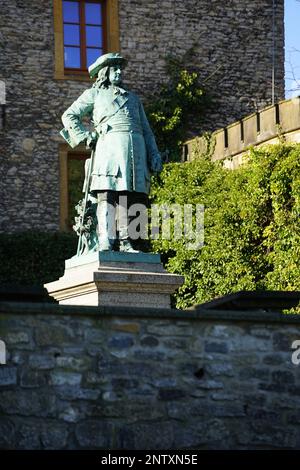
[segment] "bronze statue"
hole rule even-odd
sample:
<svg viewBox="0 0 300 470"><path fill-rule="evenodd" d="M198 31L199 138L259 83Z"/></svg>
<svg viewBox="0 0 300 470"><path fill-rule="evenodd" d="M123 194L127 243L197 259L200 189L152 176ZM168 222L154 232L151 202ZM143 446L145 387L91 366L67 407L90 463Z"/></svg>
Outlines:
<svg viewBox="0 0 300 470"><path fill-rule="evenodd" d="M122 87L122 72L126 61L119 53L108 53L98 58L96 62L89 67L90 78L97 77L93 86L84 92L63 114L62 120L65 127L60 133L73 148L83 141L94 151L92 157L86 167L86 175L85 186L88 193L97 198L98 240L98 250L104 251L113 249L115 240L115 226L116 208L121 200L120 196L127 196L129 200L128 206L136 201L140 201L148 195L150 188L150 172L159 172L162 168L162 162L156 143L141 102L136 95ZM129 238L127 217L120 217L118 228L119 247L120 251L134 251ZM87 131L82 122L83 116L89 116L93 122L94 132Z"/></svg>

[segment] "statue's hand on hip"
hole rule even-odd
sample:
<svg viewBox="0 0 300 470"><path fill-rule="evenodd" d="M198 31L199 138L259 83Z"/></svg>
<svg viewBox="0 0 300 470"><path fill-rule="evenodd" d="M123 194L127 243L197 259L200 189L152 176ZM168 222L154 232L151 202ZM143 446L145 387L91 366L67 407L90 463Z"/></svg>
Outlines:
<svg viewBox="0 0 300 470"><path fill-rule="evenodd" d="M93 150L95 149L97 142L97 136L96 132L89 132L87 137L86 140L86 148L89 148Z"/></svg>

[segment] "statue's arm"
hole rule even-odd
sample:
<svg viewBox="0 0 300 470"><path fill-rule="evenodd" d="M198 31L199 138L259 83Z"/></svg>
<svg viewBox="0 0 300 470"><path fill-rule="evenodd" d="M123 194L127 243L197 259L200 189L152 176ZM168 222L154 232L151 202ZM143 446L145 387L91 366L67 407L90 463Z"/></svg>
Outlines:
<svg viewBox="0 0 300 470"><path fill-rule="evenodd" d="M148 158L148 162L151 171L156 172L160 172L162 169L162 160L156 143L155 138L150 126L145 112L143 106L141 102L139 102L140 110L141 121L142 125L144 138L146 146Z"/></svg>
<svg viewBox="0 0 300 470"><path fill-rule="evenodd" d="M64 129L61 131L61 135L65 138L72 147L76 147L80 143L86 140L89 136L89 131L87 131L82 123L82 118L87 115L92 115L93 110L94 106L94 89L88 89L66 110L62 116L62 121L64 125Z"/></svg>

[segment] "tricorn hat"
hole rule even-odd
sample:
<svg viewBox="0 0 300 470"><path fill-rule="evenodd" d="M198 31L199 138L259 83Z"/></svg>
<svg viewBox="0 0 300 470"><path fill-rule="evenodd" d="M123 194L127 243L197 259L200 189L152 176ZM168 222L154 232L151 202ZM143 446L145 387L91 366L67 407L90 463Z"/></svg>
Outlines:
<svg viewBox="0 0 300 470"><path fill-rule="evenodd" d="M102 68L108 66L112 66L118 64L122 65L123 67L126 63L126 59L122 57L119 53L108 53L99 57L94 63L89 66L88 70L91 78L95 77Z"/></svg>

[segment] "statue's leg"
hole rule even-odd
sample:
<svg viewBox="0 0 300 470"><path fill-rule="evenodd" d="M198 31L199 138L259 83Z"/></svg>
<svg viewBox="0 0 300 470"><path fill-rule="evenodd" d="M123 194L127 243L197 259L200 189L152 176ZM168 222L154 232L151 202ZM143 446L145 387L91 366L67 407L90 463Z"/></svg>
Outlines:
<svg viewBox="0 0 300 470"><path fill-rule="evenodd" d="M99 247L99 251L107 251L112 250L116 237L115 205L115 201L116 197L115 192L111 191L100 191L97 196L98 202L97 208L98 230Z"/></svg>
<svg viewBox="0 0 300 470"><path fill-rule="evenodd" d="M119 244L119 250L125 252L140 252L133 248L130 240L128 227L129 225L128 208L130 203L129 198L128 192L120 192L118 199L118 210L117 214L118 220Z"/></svg>

